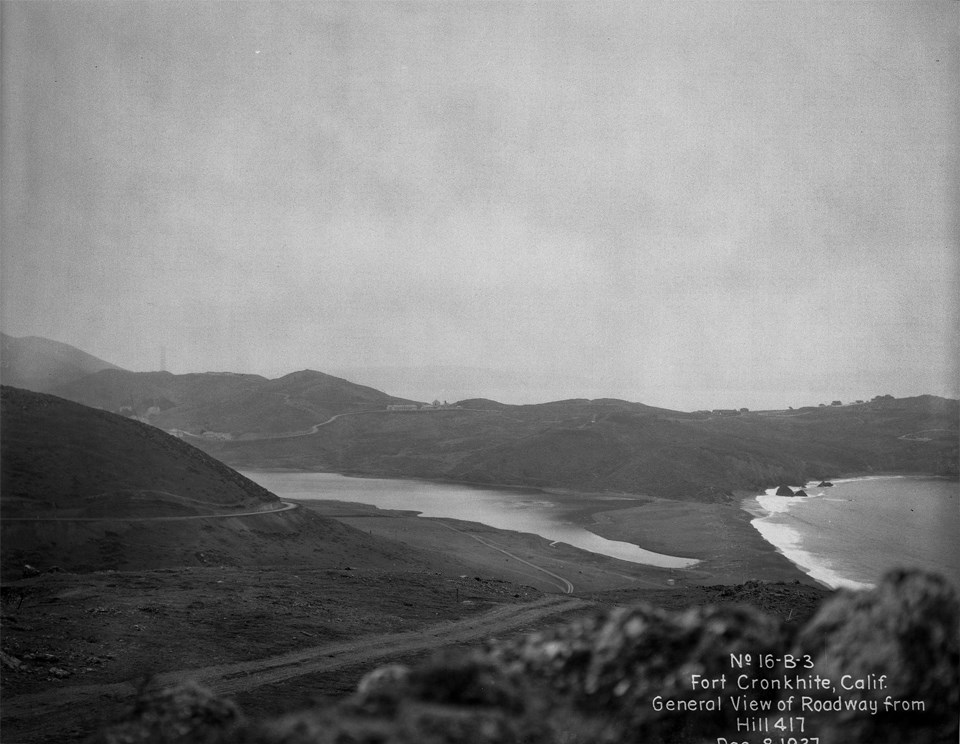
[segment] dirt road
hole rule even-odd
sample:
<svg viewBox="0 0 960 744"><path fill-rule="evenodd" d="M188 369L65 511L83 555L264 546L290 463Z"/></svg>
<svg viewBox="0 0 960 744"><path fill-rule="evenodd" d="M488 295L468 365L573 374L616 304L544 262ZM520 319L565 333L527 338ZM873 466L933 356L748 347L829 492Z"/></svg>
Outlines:
<svg viewBox="0 0 960 744"><path fill-rule="evenodd" d="M501 547L463 530L458 529L440 520L439 524L448 529L467 536L480 543L517 561L530 567L550 577L550 580L555 583L565 594L572 594L574 590L573 584L563 577L542 567L523 559Z"/></svg>
<svg viewBox="0 0 960 744"><path fill-rule="evenodd" d="M193 680L220 694L232 694L306 675L360 665L373 666L406 656L458 644L470 643L500 634L516 632L552 616L583 609L591 605L589 601L558 595L551 595L527 604L503 605L469 618L442 623L419 630L320 645L261 659L162 673L155 678L159 683L170 684ZM4 739L8 741L42 741L69 730L81 709L95 709L106 703L114 705L128 699L135 693L136 680L110 684L59 687L42 693L7 698L3 702Z"/></svg>
<svg viewBox="0 0 960 744"><path fill-rule="evenodd" d="M107 517L4 517L5 522L26 522L30 523L45 522L161 522L221 519L251 516L259 516L287 511L300 508L299 504L280 501L279 506L254 511L234 512L216 514L196 515L166 516L140 517L125 516Z"/></svg>

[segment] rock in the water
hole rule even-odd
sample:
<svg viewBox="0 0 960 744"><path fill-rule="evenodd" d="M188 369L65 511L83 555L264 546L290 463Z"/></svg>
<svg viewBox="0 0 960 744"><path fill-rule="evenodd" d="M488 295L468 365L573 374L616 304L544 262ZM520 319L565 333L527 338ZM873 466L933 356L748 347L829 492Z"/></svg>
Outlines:
<svg viewBox="0 0 960 744"><path fill-rule="evenodd" d="M780 496L792 496L794 495L793 491L790 487L785 485L781 485L776 491L775 495Z"/></svg>
<svg viewBox="0 0 960 744"><path fill-rule="evenodd" d="M825 481L821 481L818 485L818 487L832 487L833 483L829 481L823 480Z"/></svg>
<svg viewBox="0 0 960 744"><path fill-rule="evenodd" d="M798 497L806 497L809 495L802 489L800 489L794 493L793 496Z"/></svg>

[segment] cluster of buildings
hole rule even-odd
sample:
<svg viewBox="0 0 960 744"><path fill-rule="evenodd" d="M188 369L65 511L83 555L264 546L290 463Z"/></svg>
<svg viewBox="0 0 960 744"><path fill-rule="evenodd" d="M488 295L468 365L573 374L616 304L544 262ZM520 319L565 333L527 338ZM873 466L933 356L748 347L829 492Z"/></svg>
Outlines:
<svg viewBox="0 0 960 744"><path fill-rule="evenodd" d="M455 410L460 408L460 406L450 405L445 401L434 400L432 403L418 404L411 403L409 404L391 404L387 405L387 411L419 411L442 410Z"/></svg>

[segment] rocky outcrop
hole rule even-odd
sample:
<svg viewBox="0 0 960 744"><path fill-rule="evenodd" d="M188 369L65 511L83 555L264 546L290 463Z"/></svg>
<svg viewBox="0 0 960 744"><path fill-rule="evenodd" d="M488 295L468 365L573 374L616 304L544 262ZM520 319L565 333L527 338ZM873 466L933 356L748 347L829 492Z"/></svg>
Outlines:
<svg viewBox="0 0 960 744"><path fill-rule="evenodd" d="M411 669L393 664L366 677L355 695L342 702L264 722L247 722L233 706L193 686L146 695L128 721L104 731L95 739L102 744L166 744L170 742L256 742L266 744L324 744L342 742L397 744L469 743L588 744L639 742L697 744L736 734L738 721L746 716L764 731L777 732L776 723L786 709L805 719L805 736L818 737L821 744L957 742L959 605L955 591L941 577L898 570L869 592L841 591L832 596L803 628L796 632L750 606L697 608L673 613L645 605L619 609L516 640L489 644L485 649L438 657ZM757 712L735 711L733 697L752 700ZM798 686L797 678L829 680L830 686ZM835 700L847 701L838 711L830 710ZM911 708L891 710L890 700ZM801 710L801 699L808 706L825 712ZM740 693L742 678L750 691Z"/></svg>
<svg viewBox="0 0 960 744"><path fill-rule="evenodd" d="M789 486L785 485L781 485L774 494L780 496L793 496L794 494L793 490Z"/></svg>

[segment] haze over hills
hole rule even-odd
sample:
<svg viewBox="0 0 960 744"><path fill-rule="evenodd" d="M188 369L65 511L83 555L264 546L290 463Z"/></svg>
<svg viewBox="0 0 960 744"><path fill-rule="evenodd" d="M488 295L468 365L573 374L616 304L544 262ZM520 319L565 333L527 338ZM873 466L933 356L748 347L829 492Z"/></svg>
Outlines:
<svg viewBox="0 0 960 744"><path fill-rule="evenodd" d="M184 437L231 466L255 469L278 467L514 485L622 492L703 501L730 501L736 492L856 473L895 472L956 475L958 456L958 401L930 396L901 399L879 396L866 403L763 412L727 411L685 413L614 399L573 399L533 405L509 405L483 398L460 401L455 408L405 412L387 411L390 404L411 402L328 374L305 369L276 379L233 373L172 374L167 372L135 373L117 369L103 369L52 388L55 394L88 405L135 417Z"/></svg>
<svg viewBox="0 0 960 744"><path fill-rule="evenodd" d="M280 433L305 430L338 414L374 408L381 409L392 403L412 402L347 380L312 370L305 370L270 379L258 375L226 372L193 373L178 375L167 372L131 372L99 359L69 345L38 338L20 339L4 336L2 383L25 389L50 393L82 404L146 421L166 430L184 430L191 433L220 432L233 436Z"/></svg>
<svg viewBox="0 0 960 744"><path fill-rule="evenodd" d="M101 370L120 370L117 366L67 344L36 336L14 337L0 333L0 377L4 384L41 392L66 384Z"/></svg>
<svg viewBox="0 0 960 744"><path fill-rule="evenodd" d="M331 373L353 381L417 400L456 400L480 396L512 404L521 404L567 397L598 397L605 394L598 389L597 381L574 375L562 375L534 367L521 370L510 370L448 365L426 365L422 366L348 367L330 369Z"/></svg>
<svg viewBox="0 0 960 744"><path fill-rule="evenodd" d="M383 409L389 404L411 402L313 370L299 371L271 380L259 376L228 373L200 373L181 375L166 373L135 373L107 370L50 390L54 394L92 406L140 418L166 430L183 430L196 434L211 432L233 436L286 433L305 430L338 414L375 408Z"/></svg>

